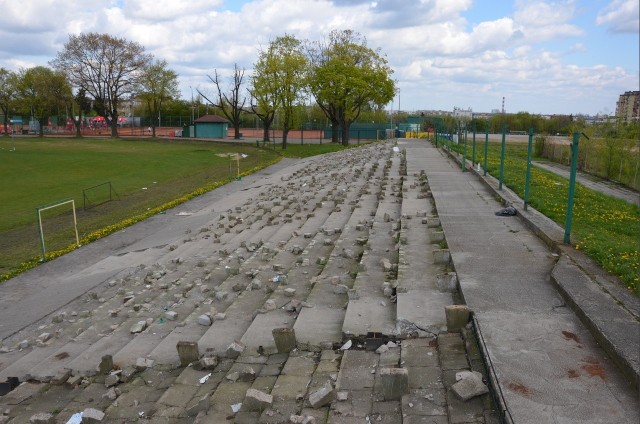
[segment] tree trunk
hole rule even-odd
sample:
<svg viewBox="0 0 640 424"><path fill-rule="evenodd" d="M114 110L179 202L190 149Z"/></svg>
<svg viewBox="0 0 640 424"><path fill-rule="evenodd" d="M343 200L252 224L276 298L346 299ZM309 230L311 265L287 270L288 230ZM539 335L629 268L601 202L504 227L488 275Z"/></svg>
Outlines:
<svg viewBox="0 0 640 424"><path fill-rule="evenodd" d="M332 143L338 144L340 141L340 135L338 129L339 129L339 125L338 122L333 122L331 123L332 133Z"/></svg>
<svg viewBox="0 0 640 424"><path fill-rule="evenodd" d="M235 132L234 139L238 140L239 138L240 140L240 122L236 122L235 124L234 122L234 128Z"/></svg>
<svg viewBox="0 0 640 424"><path fill-rule="evenodd" d="M113 117L110 123L111 129L111 137L113 138L117 138L118 136L117 118L118 118L117 114L112 114Z"/></svg>
<svg viewBox="0 0 640 424"><path fill-rule="evenodd" d="M270 142L269 135L270 126L265 124L263 127L263 141L265 142Z"/></svg>
<svg viewBox="0 0 640 424"><path fill-rule="evenodd" d="M81 130L81 117L80 115L79 119L72 118L76 130L76 134L75 136L76 138L80 138L82 137Z"/></svg>
<svg viewBox="0 0 640 424"><path fill-rule="evenodd" d="M43 137L44 135L44 125L41 123L45 121L45 118L41 118L38 120L39 124L39 137Z"/></svg>
<svg viewBox="0 0 640 424"><path fill-rule="evenodd" d="M4 129L4 135L8 137L9 136L8 129L8 121L9 123L8 112L6 111L3 112L4 118L4 125L3 123Z"/></svg>
<svg viewBox="0 0 640 424"><path fill-rule="evenodd" d="M287 146L287 138L289 130L288 126L285 125L283 128L283 132L282 149L285 150L286 150Z"/></svg>
<svg viewBox="0 0 640 424"><path fill-rule="evenodd" d="M343 127L342 138L342 145L344 146L348 146L349 144L349 127L350 126L346 125Z"/></svg>

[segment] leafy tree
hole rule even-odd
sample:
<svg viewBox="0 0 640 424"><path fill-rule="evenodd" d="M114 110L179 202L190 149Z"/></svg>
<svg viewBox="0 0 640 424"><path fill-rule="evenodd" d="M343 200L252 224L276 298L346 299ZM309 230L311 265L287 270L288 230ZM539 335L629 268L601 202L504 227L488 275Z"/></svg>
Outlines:
<svg viewBox="0 0 640 424"><path fill-rule="evenodd" d="M381 106L387 103L393 98L396 86L390 77L393 72L379 50L373 50L367 47L365 38L352 30L334 31L330 33L327 41L311 44L307 49L310 62L309 88L316 101L331 122L333 131L333 140L337 143L337 130L339 126L342 130L342 144L348 145L350 125L355 121L366 106Z"/></svg>
<svg viewBox="0 0 640 424"><path fill-rule="evenodd" d="M60 72L55 72L45 67L40 66L28 69L19 71L18 92L24 107L30 109L33 115L39 122L39 136L43 136L45 123L55 109L60 107L65 108L72 98L72 94L71 87L64 74Z"/></svg>
<svg viewBox="0 0 640 424"><path fill-rule="evenodd" d="M279 65L277 73L281 81L280 101L282 106L282 113L283 137L282 148L286 150L287 140L287 134L293 125L295 118L295 106L303 100L303 90L306 84L305 77L307 65L307 60L302 51L302 46L301 42L292 36L285 35L276 39L273 43L276 62Z"/></svg>
<svg viewBox="0 0 640 424"><path fill-rule="evenodd" d="M251 106L263 122L265 129L264 138L268 141L268 128L271 124L276 112L279 108L283 133L282 149L286 149L288 132L294 125L297 105L301 103L303 96L303 91L306 85L305 76L307 65L307 60L302 50L302 43L293 36L285 35L274 39L269 45L268 49L260 54L252 81L253 85L251 93L256 100L256 107Z"/></svg>
<svg viewBox="0 0 640 424"><path fill-rule="evenodd" d="M143 70L139 80L139 88L138 97L145 102L150 116L150 123L152 130L152 136L155 137L157 124L155 117L160 115L164 103L168 100L179 97L177 74L173 71L167 68L167 62L164 60L156 60L155 62L147 64Z"/></svg>
<svg viewBox="0 0 640 424"><path fill-rule="evenodd" d="M275 57L273 53L273 43L271 43L266 51L260 51L257 62L254 65L254 72L250 79L250 87L248 90L251 96L251 109L261 122L263 127L263 141L268 142L270 139L269 132L279 106L279 97L280 83L277 77L277 70L275 62Z"/></svg>
<svg viewBox="0 0 640 424"><path fill-rule="evenodd" d="M218 74L217 70L214 70L214 77L208 76L209 80L214 84L217 94L217 98L214 102L197 88L198 94L204 98L209 103L220 110L223 114L231 123L235 131L235 140L240 138L241 115L244 111L244 107L246 102L246 98L242 93L241 87L243 83L245 70L244 68L240 69L237 64L235 64L230 88L226 91L221 87L222 83Z"/></svg>
<svg viewBox="0 0 640 424"><path fill-rule="evenodd" d="M118 106L120 101L135 90L138 80L145 66L150 62L151 58L140 44L106 34L90 33L85 33L78 35L71 35L63 49L51 63L56 69L65 73L68 77L71 84L79 89L84 89L94 100L94 107L98 113L110 121L112 137L117 137Z"/></svg>
<svg viewBox="0 0 640 424"><path fill-rule="evenodd" d="M9 116L12 109L15 105L17 100L17 92L18 76L14 73L4 68L0 68L0 109L4 117L4 132L5 136L9 136L8 130L9 120L10 120Z"/></svg>

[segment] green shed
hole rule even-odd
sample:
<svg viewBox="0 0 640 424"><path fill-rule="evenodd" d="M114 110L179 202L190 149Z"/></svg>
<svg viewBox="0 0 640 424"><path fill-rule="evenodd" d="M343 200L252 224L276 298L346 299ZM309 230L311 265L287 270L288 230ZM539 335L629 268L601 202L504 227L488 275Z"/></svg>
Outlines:
<svg viewBox="0 0 640 424"><path fill-rule="evenodd" d="M193 121L195 123L190 127L188 136L195 138L226 138L229 125L229 121L226 119L217 115L205 115Z"/></svg>

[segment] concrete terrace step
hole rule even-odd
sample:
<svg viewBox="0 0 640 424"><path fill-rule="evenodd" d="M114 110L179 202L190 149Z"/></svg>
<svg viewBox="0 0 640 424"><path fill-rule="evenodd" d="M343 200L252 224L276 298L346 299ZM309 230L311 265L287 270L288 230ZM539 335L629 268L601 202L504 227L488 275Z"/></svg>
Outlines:
<svg viewBox="0 0 640 424"><path fill-rule="evenodd" d="M221 344L227 344L235 338L239 337L245 326L240 323L246 322L246 311L260 303L263 295L257 293L245 294L243 291L248 284L246 273L261 267L261 251L244 252L241 247L235 256L239 258L245 253L250 256L230 266L226 264L225 269L229 270L227 278L213 289L218 293L225 293L225 297L211 303L207 302L201 302L188 318L185 326L178 327L155 345L146 340L142 340L146 350L145 355L163 365L177 365L179 361L176 349L177 342L183 340L187 341L200 339L201 347L213 349ZM296 202L291 201L288 207L279 207L278 218L283 220L283 224L263 227L252 237L257 240L269 239L284 244L291 238L293 233L301 228L303 219L295 219ZM229 313L229 322L219 321L208 328L197 323L197 317L210 312L213 308L220 313ZM139 343L134 343L131 347L127 347L113 357L116 361L129 363L134 362L142 351L136 347ZM233 314L237 310L244 310L241 319ZM230 340L223 337L218 337L220 333L235 336ZM212 346L209 342L212 338L216 340L217 346ZM232 307L235 302L240 302L240 306ZM310 215L301 211L300 218L304 215ZM241 290L236 290L238 286Z"/></svg>
<svg viewBox="0 0 640 424"><path fill-rule="evenodd" d="M454 303L452 294L457 288L451 281L455 282L455 274L446 274L448 264L437 263L433 254L440 249L439 242L446 242L440 228L429 228L430 222L434 221L435 208L429 195L429 186L425 175L420 173L414 161L408 161L408 175L405 181L405 190L402 211L402 225L399 250L397 307L398 311L398 329L401 334L437 334L446 330L445 307Z"/></svg>
<svg viewBox="0 0 640 424"><path fill-rule="evenodd" d="M310 308L303 308L300 312L293 327L300 347L309 350L317 350L330 347L341 342L343 338L342 330L345 313L344 308L348 301L347 293L336 293L338 286L344 286L348 289L352 288L353 280L350 272L355 271L359 265L357 261L364 247L356 241L367 233L366 224L375 213L377 205L377 194L363 193L358 200L348 221L344 226L333 251L321 273L317 278L313 288L307 299L314 307ZM378 165L374 171L378 176L382 176L382 171Z"/></svg>
<svg viewBox="0 0 640 424"><path fill-rule="evenodd" d="M364 340L370 332L386 336L391 336L395 334L396 324L396 307L384 293L382 283L395 279L395 273L392 269L384 271L383 260L395 263L397 222L399 220L402 197L402 178L400 174L400 165L401 159L398 154L393 154L387 162L383 181L384 191L381 191L375 215L372 221L365 247L360 263L360 268L353 285L353 294L349 299L342 330L345 338Z"/></svg>
<svg viewBox="0 0 640 424"><path fill-rule="evenodd" d="M92 293L82 292L63 309L21 331L4 344L3 352L27 338L33 346L0 354L0 377L21 369L25 379L32 371L51 383L26 382L0 399L0 424L26 423L36 412L51 412L57 422L66 422L75 413L90 407L106 413L103 422L214 423L230 422L255 424L288 422L290 415L315 417L317 423L497 423L497 417L487 394L462 402L454 393L457 372L473 370L499 384L515 422L636 422L638 417L637 403L611 363L559 296L548 293L548 275L536 268L555 260L518 221L493 216L494 197L423 141L401 141L398 145L408 153L393 153L389 142L299 161L290 171L269 175L236 192L211 197L216 201L186 204L183 210L193 215L156 218L169 224L137 241L130 241L90 268L93 278L100 274L101 283L92 280ZM461 295L473 311L493 368L486 373L473 333L466 327L459 333L444 333L444 306L454 301L451 292L442 292L438 277L455 267L460 279ZM385 321L417 323L413 331L368 332L379 327L375 311L363 311L373 328L362 321L356 331L348 331L357 302L363 299L387 299L381 284L386 280L398 285L398 304L387 303ZM197 340L200 356L217 356L217 365L178 366L176 342ZM271 330L282 327L295 330L297 350L277 353ZM102 354L112 354L123 377L94 375ZM431 264L442 235L451 249L452 266ZM198 317L213 310L227 314L208 327L197 324ZM88 377L58 385L53 383L68 368ZM380 264L382 257L392 262L398 248L398 280ZM406 377L406 388L399 392L387 383L396 375ZM236 339L245 347L240 357L227 353L227 346ZM149 318L147 330L132 336L131 325ZM156 360L152 368L130 366L138 357ZM307 306L288 311L291 300L307 302ZM54 336L48 341L33 343L45 331ZM326 403L311 404L328 389ZM351 348L342 350L346 335L352 339ZM116 277L107 272L106 265L117 267ZM176 312L175 320L166 319L165 312ZM258 409L257 397L269 402ZM253 277L262 283L250 289ZM271 281L277 274L286 284ZM510 261L515 254L521 263ZM485 272L483 260L491 267Z"/></svg>
<svg viewBox="0 0 640 424"><path fill-rule="evenodd" d="M100 357L105 354L115 354L116 360L124 363L134 361L140 355L147 353L148 349L163 339L172 326L168 324L151 328L148 335L140 336L135 341L127 329L141 317L133 317L127 322L117 318L103 316L101 320L95 315L93 326L108 323L113 326L117 320L121 330L106 337L100 330L85 331L69 343L69 346L62 346L59 350L54 352L47 361L51 363L51 370L47 371L47 375L41 374L41 370L47 369L47 365L39 364L34 373L14 367L7 371L8 375L28 375L33 378L47 379L51 377L51 373L64 367L69 367L76 373L82 375L92 374L95 370L95 366ZM228 240L228 244L218 238L219 243L213 246L235 247L249 239L255 232L246 231L249 224L245 226L245 219L239 214L249 208L235 207L236 216L230 213L222 215L216 225L227 222L227 228L240 227L238 233L222 233ZM195 244L192 238L180 246L189 246L190 249L176 249L170 248L165 256L169 256L173 258L190 253ZM274 234L280 227L262 225L262 233L258 231L258 235L267 238ZM107 310L106 306L116 310L120 309L121 305L113 304L112 297L98 307L94 312L101 310L106 314ZM185 262L182 267L194 267L193 263ZM279 213L284 212L284 206L275 210ZM41 355L37 354L37 364L41 361ZM171 343L173 352L175 352L175 343ZM106 291L99 296L109 296ZM206 240L209 236L205 234L202 238ZM64 357L65 361L59 361L59 357ZM109 333L109 329L103 328L104 332ZM27 364L35 361L27 361L21 362ZM75 360L71 353L79 357ZM252 214L250 209L246 216ZM142 274L138 279L144 279ZM118 349L123 351L118 355ZM152 300L147 298L146 303ZM127 346L132 341L133 345ZM193 309L192 305L187 309ZM91 332L93 336L87 336ZM201 230L199 234L205 233ZM172 277L176 277L174 272Z"/></svg>

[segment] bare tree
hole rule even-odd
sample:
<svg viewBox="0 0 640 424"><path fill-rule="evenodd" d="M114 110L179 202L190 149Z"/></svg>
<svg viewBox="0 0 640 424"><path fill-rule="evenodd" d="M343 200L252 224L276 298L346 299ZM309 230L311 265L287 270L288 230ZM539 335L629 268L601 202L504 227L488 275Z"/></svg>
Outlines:
<svg viewBox="0 0 640 424"><path fill-rule="evenodd" d="M140 44L106 34L88 33L77 35L71 35L64 48L51 63L56 69L65 73L74 87L84 89L94 100L94 108L110 122L112 137L117 137L118 109L120 99L134 91L139 77L144 67L151 59L151 55L146 54Z"/></svg>
<svg viewBox="0 0 640 424"><path fill-rule="evenodd" d="M246 97L242 93L242 87L245 70L244 68L240 69L237 64L234 64L234 71L231 84L228 90L223 90L222 84L217 70L214 70L214 77L208 76L210 80L215 86L218 98L214 101L197 89L198 94L215 107L221 110L224 115L231 123L235 132L234 139L240 139L240 134L241 116L244 111L244 107L246 102Z"/></svg>

